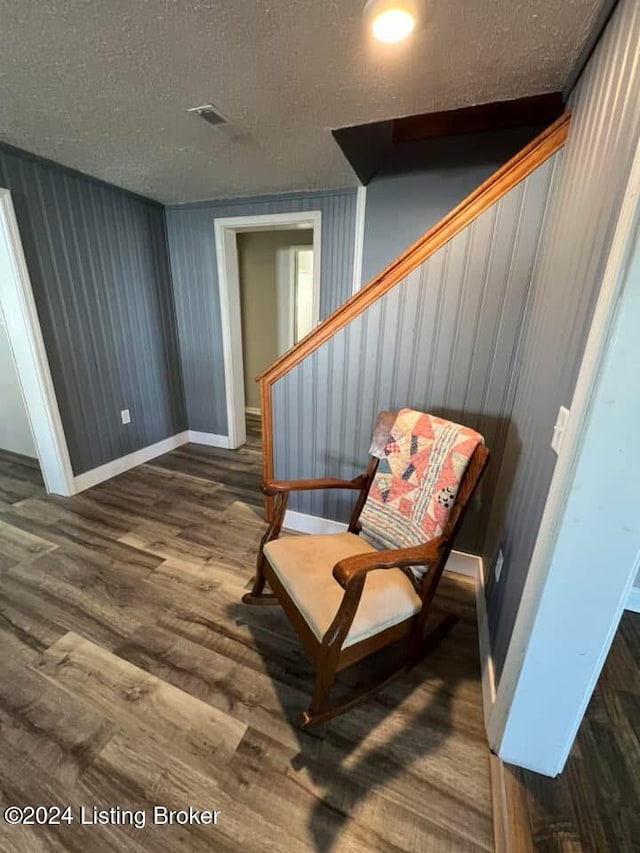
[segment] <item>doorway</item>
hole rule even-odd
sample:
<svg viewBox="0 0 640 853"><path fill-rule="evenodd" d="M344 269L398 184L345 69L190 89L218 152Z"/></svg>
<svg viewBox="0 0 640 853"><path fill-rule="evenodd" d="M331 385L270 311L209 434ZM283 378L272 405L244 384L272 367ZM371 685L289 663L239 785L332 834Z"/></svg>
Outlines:
<svg viewBox="0 0 640 853"><path fill-rule="evenodd" d="M301 213L215 219L215 231L223 340L229 447L237 448L247 443L247 435L255 440L260 430L260 405L259 390L255 377L312 330L319 320L321 213L316 211Z"/></svg>
<svg viewBox="0 0 640 853"><path fill-rule="evenodd" d="M0 350L4 374L2 393L4 417L10 397L11 405L4 440L12 445L6 452L14 452L26 459L37 458L47 492L62 495L74 494L74 478L50 371L10 191L1 187L0 192L0 308L2 319Z"/></svg>
<svg viewBox="0 0 640 853"><path fill-rule="evenodd" d="M269 230L242 232L237 235L245 401L245 414L255 417L260 415L259 389L254 378L312 330L314 323L313 294L313 235L310 228L293 230Z"/></svg>
<svg viewBox="0 0 640 853"><path fill-rule="evenodd" d="M1 305L0 306L0 399L2 399L2 407L0 411L0 453L6 452L31 459L37 461L37 452L14 358Z"/></svg>
<svg viewBox="0 0 640 853"><path fill-rule="evenodd" d="M38 459L37 451L4 318L0 304L0 473L3 483L0 493L2 500L9 504L26 498L45 494L44 482Z"/></svg>

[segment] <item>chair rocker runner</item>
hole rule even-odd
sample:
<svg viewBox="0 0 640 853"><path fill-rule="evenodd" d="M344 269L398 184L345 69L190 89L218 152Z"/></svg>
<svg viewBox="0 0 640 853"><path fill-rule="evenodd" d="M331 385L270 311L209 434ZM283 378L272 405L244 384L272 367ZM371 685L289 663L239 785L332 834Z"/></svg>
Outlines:
<svg viewBox="0 0 640 853"><path fill-rule="evenodd" d="M414 666L447 635L458 619L451 614L425 636L425 626L431 603L468 504L490 457L481 436L472 429L426 414L405 408L396 414L382 413L378 418L375 435L382 435L381 449L375 449L365 473L349 481L331 478L295 481L263 482L262 493L275 499L272 518L259 546L256 575L251 592L242 596L245 605L281 604L317 669L315 686L309 707L300 717L302 727L323 722L360 704L400 674ZM315 489L348 489L358 492L347 533L279 538L290 492ZM403 662L395 671L347 702L331 706L328 695L338 672L399 639L407 643ZM273 592L264 593L266 582Z"/></svg>

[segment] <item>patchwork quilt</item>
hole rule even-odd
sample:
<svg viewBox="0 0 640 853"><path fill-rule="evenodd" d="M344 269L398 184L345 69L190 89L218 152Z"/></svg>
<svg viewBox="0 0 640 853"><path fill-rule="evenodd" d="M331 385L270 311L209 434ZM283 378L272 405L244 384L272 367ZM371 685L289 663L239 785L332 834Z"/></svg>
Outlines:
<svg viewBox="0 0 640 853"><path fill-rule="evenodd" d="M377 548L400 548L418 545L441 535L446 524L465 470L478 444L484 443L483 437L472 429L434 416L409 409L403 409L398 412L383 449L377 471L360 518L362 536Z"/></svg>

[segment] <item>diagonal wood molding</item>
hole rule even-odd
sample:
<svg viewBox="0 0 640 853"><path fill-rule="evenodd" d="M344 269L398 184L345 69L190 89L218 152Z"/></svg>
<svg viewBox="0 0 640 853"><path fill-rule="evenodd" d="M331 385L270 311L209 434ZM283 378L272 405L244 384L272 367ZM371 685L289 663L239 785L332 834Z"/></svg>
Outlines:
<svg viewBox="0 0 640 853"><path fill-rule="evenodd" d="M483 183L380 273L310 332L307 336L277 360L257 377L257 381L273 383L283 376L404 278L416 267L433 254L545 161L565 143L570 119L569 112L564 114Z"/></svg>
<svg viewBox="0 0 640 853"><path fill-rule="evenodd" d="M273 479L273 459L271 386L285 375L403 279L414 269L438 250L530 174L565 144L570 121L570 114L566 112L499 169L393 262L316 327L304 338L259 375L262 421L263 471L265 479ZM270 517L271 499L266 498L266 515Z"/></svg>

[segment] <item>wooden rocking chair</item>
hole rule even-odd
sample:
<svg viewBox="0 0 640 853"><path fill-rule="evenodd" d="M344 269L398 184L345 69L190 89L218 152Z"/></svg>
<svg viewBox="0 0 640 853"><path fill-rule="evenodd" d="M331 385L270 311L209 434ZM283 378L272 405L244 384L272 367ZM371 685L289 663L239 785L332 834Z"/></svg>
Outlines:
<svg viewBox="0 0 640 853"><path fill-rule="evenodd" d="M263 482L261 488L265 495L276 498L272 518L259 547L256 575L251 592L243 595L243 603L253 605L281 604L317 669L315 687L309 707L301 714L300 724L303 728L325 721L357 706L398 676L414 666L447 635L458 620L450 613L425 637L425 624L431 603L468 504L487 464L489 453L476 433L438 419L431 420L476 435L479 442L470 456L440 535L407 547L378 550L361 536L361 518L371 487L383 474L377 473L380 459L372 456L366 472L350 481L328 478L308 480ZM294 536L279 539L290 492L315 489L350 489L358 492L347 532L338 534ZM336 673L390 644L402 640L407 643L402 664L391 673L342 704L329 706L328 698ZM425 572L418 579L411 573L419 567ZM379 457L383 459L391 452L386 445ZM405 414L431 418L405 409ZM271 594L263 592L267 582L272 590ZM381 542L389 541L389 535L383 535Z"/></svg>

